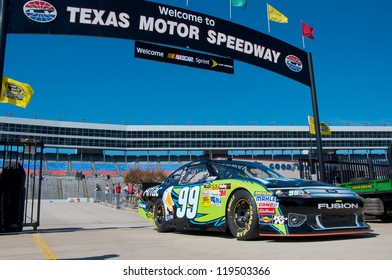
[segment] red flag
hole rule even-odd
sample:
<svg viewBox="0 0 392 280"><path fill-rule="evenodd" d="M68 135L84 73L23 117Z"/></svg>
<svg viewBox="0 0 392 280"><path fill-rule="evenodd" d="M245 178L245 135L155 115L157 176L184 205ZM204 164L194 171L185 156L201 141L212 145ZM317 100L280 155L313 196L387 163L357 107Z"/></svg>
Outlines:
<svg viewBox="0 0 392 280"><path fill-rule="evenodd" d="M310 27L310 26L303 22L301 22L302 28L302 34L303 36L311 39L314 40L314 36L313 34L314 28Z"/></svg>

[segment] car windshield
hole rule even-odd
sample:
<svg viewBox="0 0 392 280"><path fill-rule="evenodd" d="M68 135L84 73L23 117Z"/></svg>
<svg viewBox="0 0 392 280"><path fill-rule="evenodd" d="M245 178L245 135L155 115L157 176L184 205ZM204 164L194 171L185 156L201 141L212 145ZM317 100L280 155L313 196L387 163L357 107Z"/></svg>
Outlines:
<svg viewBox="0 0 392 280"><path fill-rule="evenodd" d="M218 175L220 179L231 178L281 178L282 176L276 172L269 168L261 164L257 163L230 162L213 162L212 167Z"/></svg>

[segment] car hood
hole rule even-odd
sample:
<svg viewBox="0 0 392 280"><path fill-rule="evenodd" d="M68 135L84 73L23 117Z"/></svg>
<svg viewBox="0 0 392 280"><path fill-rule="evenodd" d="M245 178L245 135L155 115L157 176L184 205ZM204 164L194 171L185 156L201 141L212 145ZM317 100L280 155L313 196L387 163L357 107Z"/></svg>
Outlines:
<svg viewBox="0 0 392 280"><path fill-rule="evenodd" d="M297 189L300 190L305 190L309 194L313 196L334 196L334 195L338 196L347 195L352 196L353 192L349 189L342 187L334 185L321 182L301 179L291 178L265 178L263 179L258 179L261 183L271 191L284 190L293 190Z"/></svg>

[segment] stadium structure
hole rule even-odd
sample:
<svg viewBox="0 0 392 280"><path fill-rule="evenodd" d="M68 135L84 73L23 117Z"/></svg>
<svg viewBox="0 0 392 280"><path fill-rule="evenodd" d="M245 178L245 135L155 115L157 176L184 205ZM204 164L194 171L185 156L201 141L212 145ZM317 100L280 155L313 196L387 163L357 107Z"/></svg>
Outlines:
<svg viewBox="0 0 392 280"><path fill-rule="evenodd" d="M205 158L233 157L260 160L281 172L295 171L295 162L300 157L313 154L316 149L316 138L309 133L309 126L249 125L243 126L229 125L125 125L47 120L7 117L0 117L0 134L3 143L23 141L43 142L42 174L48 182L42 185L56 185L58 191L68 184L75 185L75 175L83 174L83 178L88 177L90 182L84 182L86 193L91 192L97 182L103 185L109 180L122 180L123 174L133 168L152 169L160 168L169 172L184 163ZM355 157L373 157L386 158L388 146L392 144L392 126L331 126L332 135L323 135L322 140L323 152L330 154L339 154ZM57 198L65 195L59 195L57 190Z"/></svg>

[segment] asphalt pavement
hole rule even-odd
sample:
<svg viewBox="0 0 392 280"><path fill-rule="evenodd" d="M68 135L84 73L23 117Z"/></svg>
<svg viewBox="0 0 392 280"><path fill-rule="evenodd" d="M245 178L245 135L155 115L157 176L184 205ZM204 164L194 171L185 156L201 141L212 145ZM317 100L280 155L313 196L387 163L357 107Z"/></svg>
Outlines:
<svg viewBox="0 0 392 280"><path fill-rule="evenodd" d="M135 209L117 209L111 206L92 202L62 202L42 201L41 209L40 224L37 230L25 226L22 232L0 234L0 260L43 260L47 259L66 260L213 260L392 260L392 223L383 223L377 220L368 221L374 232L365 234L339 237L297 238L281 238L261 239L253 241L239 241L225 233L180 232L158 233L149 222L138 215Z"/></svg>

